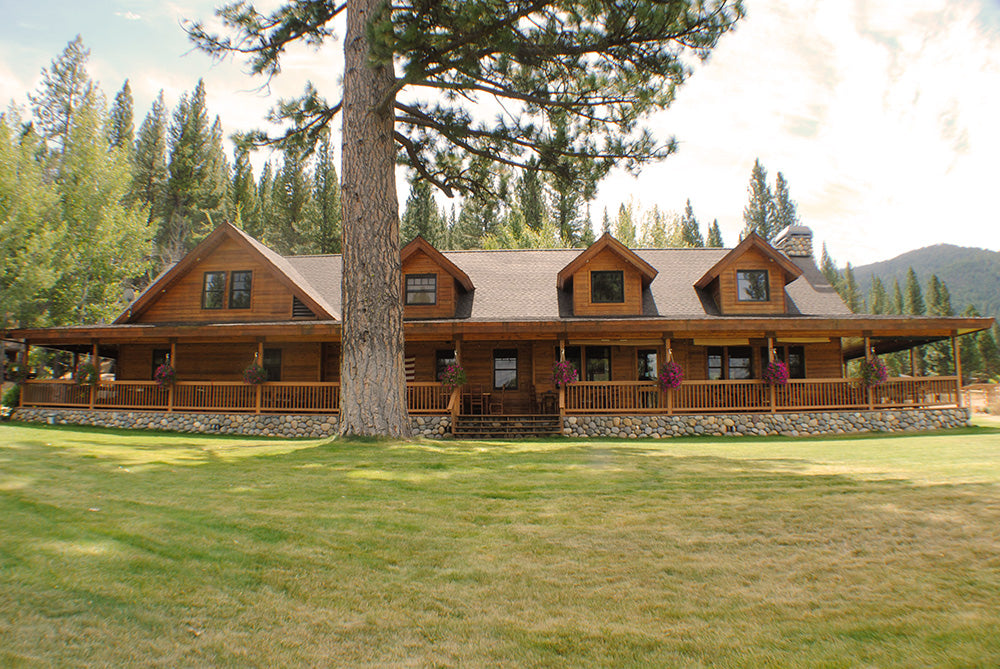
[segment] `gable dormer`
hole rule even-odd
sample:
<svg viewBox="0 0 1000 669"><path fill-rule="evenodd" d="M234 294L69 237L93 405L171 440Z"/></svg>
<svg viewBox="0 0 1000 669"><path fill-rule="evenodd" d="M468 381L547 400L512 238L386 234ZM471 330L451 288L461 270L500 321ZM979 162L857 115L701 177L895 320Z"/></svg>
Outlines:
<svg viewBox="0 0 1000 669"><path fill-rule="evenodd" d="M713 298L720 312L725 315L734 314L776 314L787 313L788 307L785 286L801 275L801 270L783 254L773 248L759 235L752 232L701 277L693 286L697 289L707 291Z"/></svg>
<svg viewBox="0 0 1000 669"><path fill-rule="evenodd" d="M158 323L259 322L307 319L338 319L335 311L284 258L229 223L223 223L182 259L162 274L116 319L113 323Z"/></svg>
<svg viewBox="0 0 1000 669"><path fill-rule="evenodd" d="M402 281L402 292L404 307L404 318L414 319L452 318L456 315L459 291L472 291L474 287L467 274L424 239L418 236L401 249Z"/></svg>
<svg viewBox="0 0 1000 669"><path fill-rule="evenodd" d="M562 290L572 289L574 316L598 316L641 315L643 301L642 296L643 290L657 276L657 270L609 234L605 234L562 269L557 276L557 289Z"/></svg>

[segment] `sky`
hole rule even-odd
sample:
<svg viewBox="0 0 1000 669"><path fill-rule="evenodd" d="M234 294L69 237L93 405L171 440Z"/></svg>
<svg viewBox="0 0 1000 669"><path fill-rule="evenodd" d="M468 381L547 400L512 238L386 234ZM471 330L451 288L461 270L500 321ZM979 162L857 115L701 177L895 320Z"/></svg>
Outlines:
<svg viewBox="0 0 1000 669"><path fill-rule="evenodd" d="M605 207L613 216L622 202L680 212L688 198L703 226L717 218L728 246L737 243L752 165L759 158L772 181L779 170L787 180L802 223L813 229L817 253L824 242L838 264L862 265L942 242L1000 251L1000 223L995 194L1000 186L1000 0L746 0L747 16L735 32L725 36L708 61L698 66L671 107L648 120L658 137L676 136L680 150L663 162L644 167L638 178L616 171L603 182L591 210L596 223ZM231 59L218 62L192 48L181 26L184 18L210 20L217 2L209 0L0 0L0 102L27 103L26 94L37 87L41 72L78 33L91 51L89 70L110 100L128 77L134 94L137 126L162 88L169 109L204 77L211 113L220 115L226 132L262 127L270 105L300 92L307 80L335 99L341 46L293 49L283 63L283 72L267 85L246 75L244 63Z"/></svg>

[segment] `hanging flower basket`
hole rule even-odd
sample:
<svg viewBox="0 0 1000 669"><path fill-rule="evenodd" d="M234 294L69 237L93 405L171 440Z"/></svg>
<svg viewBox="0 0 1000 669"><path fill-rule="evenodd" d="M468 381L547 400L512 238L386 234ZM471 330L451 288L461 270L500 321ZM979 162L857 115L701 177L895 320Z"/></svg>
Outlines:
<svg viewBox="0 0 1000 669"><path fill-rule="evenodd" d="M678 388L682 383L684 379L684 372L682 367L678 364L672 361L667 361L661 370L657 378L658 385L663 392Z"/></svg>
<svg viewBox="0 0 1000 669"><path fill-rule="evenodd" d="M99 381L99 373L94 364L88 362L81 364L78 366L74 375L74 379L77 385L96 385Z"/></svg>
<svg viewBox="0 0 1000 669"><path fill-rule="evenodd" d="M573 363L569 361L560 361L553 364L552 381L556 387L562 387L575 382L579 380L579 375L578 371Z"/></svg>
<svg viewBox="0 0 1000 669"><path fill-rule="evenodd" d="M776 386L781 386L786 385L789 379L789 371L787 365L783 362L779 360L773 360L768 362L763 371L763 381L769 385Z"/></svg>
<svg viewBox="0 0 1000 669"><path fill-rule="evenodd" d="M465 371L461 365L454 363L446 366L439 376L439 379L446 390L450 391L467 383L467 376Z"/></svg>
<svg viewBox="0 0 1000 669"><path fill-rule="evenodd" d="M6 374L7 379L17 384L23 383L27 379L29 372L27 365L19 362L14 362L7 367Z"/></svg>
<svg viewBox="0 0 1000 669"><path fill-rule="evenodd" d="M154 373L154 379L159 386L163 387L171 385L176 381L176 370L168 363L164 363L157 367Z"/></svg>
<svg viewBox="0 0 1000 669"><path fill-rule="evenodd" d="M881 385L886 382L888 375L888 371L886 367L878 357L861 361L859 375L859 385L864 388L873 388Z"/></svg>
<svg viewBox="0 0 1000 669"><path fill-rule="evenodd" d="M252 363L242 371L242 377L245 384L252 385L259 385L265 383L268 378L268 373L263 367L256 363Z"/></svg>

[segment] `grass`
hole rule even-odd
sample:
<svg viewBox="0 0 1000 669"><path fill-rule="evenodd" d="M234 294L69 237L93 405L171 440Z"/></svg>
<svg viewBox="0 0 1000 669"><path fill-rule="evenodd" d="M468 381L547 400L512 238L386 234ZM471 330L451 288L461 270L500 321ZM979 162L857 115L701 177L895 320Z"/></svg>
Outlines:
<svg viewBox="0 0 1000 669"><path fill-rule="evenodd" d="M931 435L806 439L767 438L588 441L362 443L243 439L2 424L0 431L0 665L272 666L276 665L521 666L956 666L1000 665L1000 431L986 426Z"/></svg>

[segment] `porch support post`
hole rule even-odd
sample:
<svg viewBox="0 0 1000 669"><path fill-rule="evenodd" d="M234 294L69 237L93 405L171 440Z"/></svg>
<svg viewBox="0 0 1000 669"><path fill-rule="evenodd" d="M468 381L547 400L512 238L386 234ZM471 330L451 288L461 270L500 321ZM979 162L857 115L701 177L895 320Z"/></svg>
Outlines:
<svg viewBox="0 0 1000 669"><path fill-rule="evenodd" d="M560 419L560 425L561 431L565 418L565 389L564 385L560 385L558 395L558 407ZM565 348L566 342L562 338L559 342L559 352L560 362L565 362Z"/></svg>
<svg viewBox="0 0 1000 669"><path fill-rule="evenodd" d="M962 368L961 363L960 350L957 344L956 332L953 332L951 339L952 350L955 363L956 383L956 391L957 405L960 409L963 405L962 392Z"/></svg>
<svg viewBox="0 0 1000 669"><path fill-rule="evenodd" d="M455 434L457 419L460 413L461 397L461 387L456 387L452 389L450 401L451 407L451 434ZM456 363L459 366L465 368L462 364L462 341L461 337L456 337L453 343Z"/></svg>
<svg viewBox="0 0 1000 669"><path fill-rule="evenodd" d="M915 357L915 348L911 347L909 350L910 366L910 372L911 376L917 376L916 364Z"/></svg>
<svg viewBox="0 0 1000 669"><path fill-rule="evenodd" d="M262 398L262 384L255 384L255 414L261 414ZM258 339L257 356L257 364L262 366L264 353L264 343L263 339Z"/></svg>
<svg viewBox="0 0 1000 669"><path fill-rule="evenodd" d="M775 360L774 351L774 338L772 334L767 337L768 360L769 364ZM770 405L770 409L771 413L776 413L776 390L773 385L769 385Z"/></svg>
<svg viewBox="0 0 1000 669"><path fill-rule="evenodd" d="M100 363L98 351L98 344L96 340L92 340L91 356L90 363L94 367L96 376L96 383L90 384L89 403L89 409L93 410L95 406L97 391L97 386L99 385L101 376Z"/></svg>
<svg viewBox="0 0 1000 669"><path fill-rule="evenodd" d="M664 364L672 361L672 341L670 336L664 336ZM673 389L668 388L666 391L667 407L667 411L668 415L672 415L674 406Z"/></svg>
<svg viewBox="0 0 1000 669"><path fill-rule="evenodd" d="M175 382L168 385L168 402L167 409L168 413L173 412L174 400L174 389L176 382L176 376L175 378ZM176 372L176 340L170 340L170 364Z"/></svg>
<svg viewBox="0 0 1000 669"><path fill-rule="evenodd" d="M871 337L866 334L864 338L865 358L866 362L871 360ZM874 395L872 387L867 387L867 397L869 410L874 410Z"/></svg>
<svg viewBox="0 0 1000 669"><path fill-rule="evenodd" d="M23 347L19 354L21 362L26 375L29 369L28 365L30 348L30 340L25 339L23 343ZM27 383L27 375L25 381L22 385L21 392L18 393L18 407L20 408L24 406L24 389L23 385Z"/></svg>

